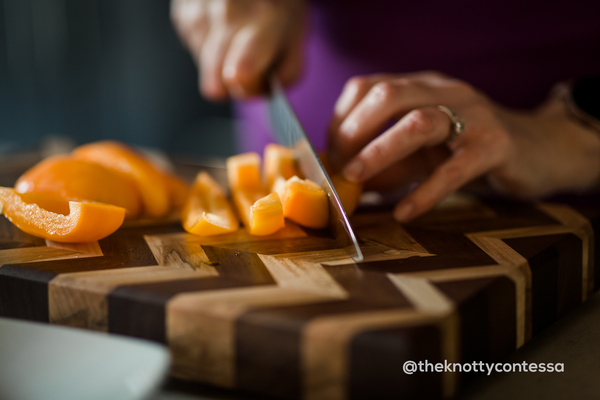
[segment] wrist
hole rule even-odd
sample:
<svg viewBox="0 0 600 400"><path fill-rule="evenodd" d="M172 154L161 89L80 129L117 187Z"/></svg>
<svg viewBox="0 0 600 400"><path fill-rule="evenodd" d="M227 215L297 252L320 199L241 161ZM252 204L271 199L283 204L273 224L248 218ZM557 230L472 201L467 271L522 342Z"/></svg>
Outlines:
<svg viewBox="0 0 600 400"><path fill-rule="evenodd" d="M550 98L533 116L538 126L543 127L544 135L548 140L555 142L556 148L559 152L553 155L554 165L557 169L554 172L560 182L556 189L560 192L568 191L581 193L600 190L600 131L588 123L573 115L565 100L569 87L563 84L558 84Z"/></svg>

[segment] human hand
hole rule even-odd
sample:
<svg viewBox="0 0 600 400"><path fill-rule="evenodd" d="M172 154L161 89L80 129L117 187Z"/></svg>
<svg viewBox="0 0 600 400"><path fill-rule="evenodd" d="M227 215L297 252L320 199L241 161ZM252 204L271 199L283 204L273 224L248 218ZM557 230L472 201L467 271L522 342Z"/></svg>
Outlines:
<svg viewBox="0 0 600 400"><path fill-rule="evenodd" d="M265 90L266 75L273 67L283 85L293 82L300 73L302 40L305 27L305 7L304 0L171 0L171 17L177 32L199 67L200 73L200 91L208 98L215 100L222 100L229 97L244 98L259 94Z"/></svg>
<svg viewBox="0 0 600 400"><path fill-rule="evenodd" d="M483 94L464 82L433 72L403 75L379 75L353 78L346 85L336 104L330 131L329 158L340 169L348 180L370 183L373 188L392 188L418 181L420 185L396 206L394 216L401 221L408 221L428 211L449 194L478 177L486 175L492 186L501 192L519 197L539 197L562 191L585 191L595 186L600 178L600 134L569 119L561 99L553 98L534 112L526 113L506 109L494 103ZM465 124L464 131L451 142L446 142L450 134L450 119L436 105L449 106ZM390 122L398 120L380 135L379 134Z"/></svg>

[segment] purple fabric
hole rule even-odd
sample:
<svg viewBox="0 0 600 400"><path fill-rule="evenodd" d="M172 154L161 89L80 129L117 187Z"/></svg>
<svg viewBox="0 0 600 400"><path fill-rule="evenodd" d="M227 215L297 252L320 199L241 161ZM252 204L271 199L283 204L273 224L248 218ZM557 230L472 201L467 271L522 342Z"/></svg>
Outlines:
<svg viewBox="0 0 600 400"><path fill-rule="evenodd" d="M483 91L496 101L509 107L529 109L539 105L547 96L554 83L574 77L600 73L600 1L547 1L508 0L500 2L484 2L480 0L458 0L447 2L428 0L413 1L357 0L320 0L311 2L311 20L306 45L306 60L302 78L288 92L290 100L315 147L321 151L326 145L326 131L335 102L347 80L353 76L384 72L399 73L426 70L436 70L466 81ZM239 151L262 151L265 144L272 141L264 99L253 100L236 104L237 115L240 119Z"/></svg>

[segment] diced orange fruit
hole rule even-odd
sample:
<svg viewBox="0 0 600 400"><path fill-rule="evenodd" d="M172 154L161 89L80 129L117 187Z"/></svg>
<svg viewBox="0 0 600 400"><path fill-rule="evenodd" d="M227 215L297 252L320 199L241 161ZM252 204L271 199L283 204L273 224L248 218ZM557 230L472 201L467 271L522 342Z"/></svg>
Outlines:
<svg viewBox="0 0 600 400"><path fill-rule="evenodd" d="M273 191L273 186L280 177L287 180L294 176L301 176L296 156L294 150L288 147L272 143L266 146L264 152L264 177L266 185L269 190Z"/></svg>
<svg viewBox="0 0 600 400"><path fill-rule="evenodd" d="M324 228L328 225L329 215L329 204L327 194L324 189L313 181L300 179L295 176L285 181L285 187L282 198L284 216L297 223L303 226L317 229Z"/></svg>
<svg viewBox="0 0 600 400"><path fill-rule="evenodd" d="M283 214L283 208L278 194L274 192L266 196L262 193L245 191L241 190L232 192L234 201L244 224L250 234L260 236L269 235L277 231L285 226L285 222Z"/></svg>
<svg viewBox="0 0 600 400"><path fill-rule="evenodd" d="M341 173L335 173L331 167L327 155L324 153L319 153L319 157L321 160L324 167L328 173L335 189L338 195L346 213L349 216L353 214L359 203L363 188L363 184L346 180Z"/></svg>
<svg viewBox="0 0 600 400"><path fill-rule="evenodd" d="M185 202L181 215L182 223L185 230L193 234L204 236L218 235L236 231L239 227L239 223L223 190L206 172L200 172L197 176L190 193Z"/></svg>
<svg viewBox="0 0 600 400"><path fill-rule="evenodd" d="M238 190L265 191L261 181L260 172L260 164L261 160L259 155L254 152L249 152L230 157L227 159L226 164L228 180L231 191Z"/></svg>
<svg viewBox="0 0 600 400"><path fill-rule="evenodd" d="M163 173L166 185L168 189L169 197L169 201L172 208L176 210L180 210L183 208L187 198L190 192L190 189L187 183L177 176L168 172Z"/></svg>
<svg viewBox="0 0 600 400"><path fill-rule="evenodd" d="M241 219L249 233L255 235L268 235L274 233L285 225L282 206L278 193L268 194L266 190L262 185L260 178L260 156L256 153L245 153L228 158L227 163L227 173L233 200Z"/></svg>
<svg viewBox="0 0 600 400"><path fill-rule="evenodd" d="M112 141L103 141L80 146L72 152L73 157L98 163L109 169L117 172L133 180L140 193L142 201L144 214L150 217L161 217L167 214L170 209L169 189L162 173L148 160L133 149L121 143Z"/></svg>
<svg viewBox="0 0 600 400"><path fill-rule="evenodd" d="M358 206L363 189L363 185L360 183L348 181L339 173L333 175L330 177L333 185L338 195L346 213L349 217L352 215Z"/></svg>
<svg viewBox="0 0 600 400"><path fill-rule="evenodd" d="M4 215L21 230L32 235L60 242L90 242L102 239L117 230L123 222L125 215L125 208L105 204L69 201L33 193L19 194L11 188L0 187L0 206Z"/></svg>
<svg viewBox="0 0 600 400"><path fill-rule="evenodd" d="M27 171L18 179L15 185L15 190L20 193L34 193L51 196L61 197L66 200L83 201L89 201L109 204L125 208L127 218L137 218L141 213L141 199L135 186L130 179L98 164L83 160L74 159L63 155L46 158Z"/></svg>

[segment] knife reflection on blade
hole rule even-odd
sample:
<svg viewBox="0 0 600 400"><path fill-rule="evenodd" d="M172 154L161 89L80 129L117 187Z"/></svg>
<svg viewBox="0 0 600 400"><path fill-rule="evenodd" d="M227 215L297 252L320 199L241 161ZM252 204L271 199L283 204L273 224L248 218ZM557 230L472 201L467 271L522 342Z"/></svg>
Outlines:
<svg viewBox="0 0 600 400"><path fill-rule="evenodd" d="M340 245L354 261L359 262L363 260L363 255L355 235L351 227L338 195L330 179L314 149L290 105L280 84L276 78L271 78L271 94L268 102L271 121L273 128L279 142L283 145L293 148L297 151L300 168L305 177L321 185L328 195L330 216L329 226L332 233Z"/></svg>

